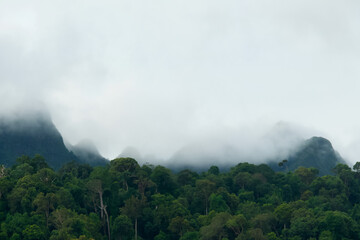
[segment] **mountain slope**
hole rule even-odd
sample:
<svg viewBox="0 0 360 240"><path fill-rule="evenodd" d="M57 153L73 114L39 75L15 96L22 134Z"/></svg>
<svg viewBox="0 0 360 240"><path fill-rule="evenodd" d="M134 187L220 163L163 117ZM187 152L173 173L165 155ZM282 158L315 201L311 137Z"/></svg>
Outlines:
<svg viewBox="0 0 360 240"><path fill-rule="evenodd" d="M341 156L334 150L332 145L329 140L321 137L312 137L304 142L300 147L295 153L289 155L288 160L285 167L279 167L277 163L274 162L269 165L275 170L279 171L287 169L292 171L296 169L301 166L306 167L314 167L319 169L319 174L322 175L332 174L332 169L339 163L345 163Z"/></svg>
<svg viewBox="0 0 360 240"><path fill-rule="evenodd" d="M6 167L15 164L17 158L23 155L33 156L36 154L42 155L50 166L56 169L60 168L65 162L74 161L72 160L79 161L77 157L65 147L62 136L61 135L53 124L49 115L45 113L36 113L21 115L17 115L9 117L0 117L0 164L4 164Z"/></svg>
<svg viewBox="0 0 360 240"><path fill-rule="evenodd" d="M84 140L79 143L73 146L71 145L67 145L67 148L75 154L81 162L91 164L89 165L95 166L99 166L106 165L109 161L103 157L101 155L98 151L95 145L89 140Z"/></svg>

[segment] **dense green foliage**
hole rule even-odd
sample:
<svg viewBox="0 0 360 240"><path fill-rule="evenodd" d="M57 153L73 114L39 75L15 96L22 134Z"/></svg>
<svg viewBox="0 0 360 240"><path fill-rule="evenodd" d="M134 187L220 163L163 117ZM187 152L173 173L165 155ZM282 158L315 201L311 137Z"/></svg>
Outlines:
<svg viewBox="0 0 360 240"><path fill-rule="evenodd" d="M318 177L318 169L301 167L294 171L276 173L269 166L240 163L222 174L216 166L211 166L208 171L199 174L190 170L185 170L175 173L162 166L140 165L132 158L119 158L112 161L106 166L92 167L88 165L72 162L66 164L56 172L50 168L41 156L30 158L25 156L18 159L16 164L10 168L0 167L0 239L12 240L19 239L49 239L53 240L78 239L120 239L191 240L200 239L204 240L231 239L257 240L264 239L272 240L289 239L295 240L308 239L360 239L360 164L354 165L354 172L346 165L340 164L335 167L333 175Z"/></svg>

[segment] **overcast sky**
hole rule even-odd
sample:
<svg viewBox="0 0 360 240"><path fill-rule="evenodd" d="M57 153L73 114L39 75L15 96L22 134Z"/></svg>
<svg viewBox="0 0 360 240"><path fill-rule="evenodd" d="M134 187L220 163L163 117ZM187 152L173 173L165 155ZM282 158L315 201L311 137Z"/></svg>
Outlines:
<svg viewBox="0 0 360 240"><path fill-rule="evenodd" d="M0 1L0 112L6 113L15 109L23 109L43 102L52 115L53 120L65 139L74 144L85 138L91 139L105 157L114 158L128 146L135 146L142 154L153 154L161 158L167 158L184 146L198 140L218 137L229 141L241 135L243 145L248 137L252 142L279 121L286 122L299 126L299 132L307 137L313 134L320 134L330 139L343 156L354 162L360 159L360 82L360 2L356 0L349 1L321 0L316 1L304 0L241 0L219 1L210 0L114 1L22 1Z"/></svg>

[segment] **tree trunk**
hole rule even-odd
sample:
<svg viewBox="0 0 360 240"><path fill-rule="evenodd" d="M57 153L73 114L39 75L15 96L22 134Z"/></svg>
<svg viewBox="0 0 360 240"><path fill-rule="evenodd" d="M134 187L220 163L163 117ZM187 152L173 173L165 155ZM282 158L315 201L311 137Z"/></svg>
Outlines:
<svg viewBox="0 0 360 240"><path fill-rule="evenodd" d="M45 212L46 220L46 225L48 228L49 222L49 211L47 211Z"/></svg>
<svg viewBox="0 0 360 240"><path fill-rule="evenodd" d="M208 215L208 200L206 200L206 205L205 203L206 206L205 211L205 215Z"/></svg>
<svg viewBox="0 0 360 240"><path fill-rule="evenodd" d="M103 200L102 196L103 194L102 190L99 190L98 193L99 194L100 208L99 206L100 210L101 220L102 220L104 228L103 231L104 229L104 235L106 235L106 228L105 223L106 221L104 217L104 207Z"/></svg>
<svg viewBox="0 0 360 240"><path fill-rule="evenodd" d="M137 218L135 218L135 240L137 240L137 234L138 236L137 229Z"/></svg>
<svg viewBox="0 0 360 240"><path fill-rule="evenodd" d="M127 181L125 179L125 184L126 192L128 192L128 187L129 189Z"/></svg>
<svg viewBox="0 0 360 240"><path fill-rule="evenodd" d="M110 232L109 219L108 214L106 209L106 205L104 209L104 210L106 217L107 225L108 235L108 239L110 240L111 239Z"/></svg>
<svg viewBox="0 0 360 240"><path fill-rule="evenodd" d="M103 213L104 209L103 201L102 194L103 194L102 191L97 192L99 193L100 203L101 216L102 220L104 216L104 211Z"/></svg>

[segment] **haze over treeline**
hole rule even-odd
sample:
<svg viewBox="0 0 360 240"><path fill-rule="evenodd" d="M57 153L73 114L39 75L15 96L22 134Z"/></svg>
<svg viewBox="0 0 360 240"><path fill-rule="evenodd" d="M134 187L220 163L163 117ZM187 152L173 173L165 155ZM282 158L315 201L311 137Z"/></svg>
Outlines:
<svg viewBox="0 0 360 240"><path fill-rule="evenodd" d="M257 161L265 155L274 155L284 152L296 144L296 139L320 135L330 139L336 149L351 162L356 162L359 154L360 116L356 111L358 105L360 40L358 28L360 21L358 12L360 2L346 1L339 4L335 1L230 1L224 2L199 0L195 1L163 1L155 3L146 2L110 1L103 3L96 1L74 1L70 6L61 1L7 1L0 2L0 114L9 116L17 112L48 109L55 124L65 139L74 145L85 138L91 139L106 158L114 158L129 146L135 147L141 155L159 159L169 159L183 149L198 149L192 154L215 155L222 157L224 147L228 146L245 159Z"/></svg>
<svg viewBox="0 0 360 240"><path fill-rule="evenodd" d="M239 162L266 163L276 163L284 159L293 159L292 168L296 169L297 166L320 167L321 165L314 165L311 161L327 162L320 171L323 175L334 167L336 162L344 163L342 158L334 155L331 143L323 138L315 138L310 136L315 132L289 123L280 122L267 130L263 124L262 129L248 128L243 128L231 131L226 129L220 132L208 133L206 137L193 139L184 146L173 153L170 157L162 159L155 155L144 155L136 147L127 147L116 157L130 157L143 164L162 164L178 170L188 167L200 171L206 170L210 165L216 165L224 170ZM12 167L16 158L23 155L33 156L37 154L43 155L49 162L50 166L56 169L67 162L74 160L90 164L94 166L107 164L108 160L104 159L99 152L95 144L90 139L85 139L76 144L69 143L61 134L53 123L50 114L43 110L28 110L0 116L0 155L1 163ZM311 137L310 145L313 150L305 149Z"/></svg>

